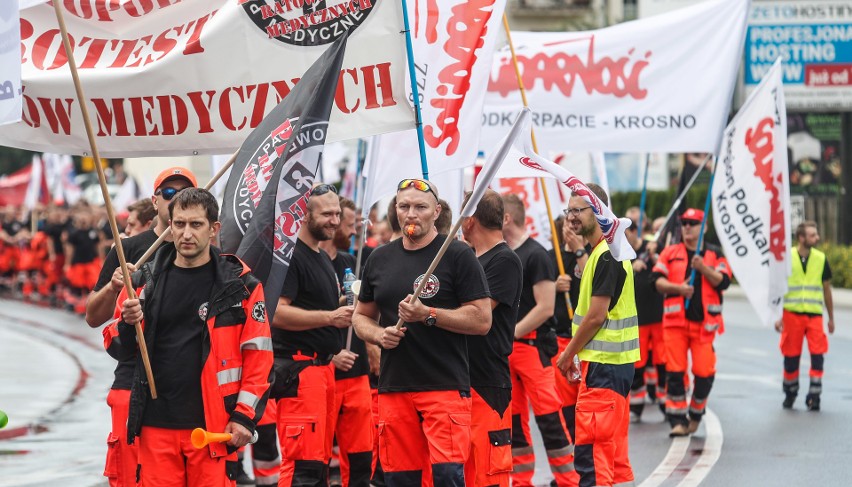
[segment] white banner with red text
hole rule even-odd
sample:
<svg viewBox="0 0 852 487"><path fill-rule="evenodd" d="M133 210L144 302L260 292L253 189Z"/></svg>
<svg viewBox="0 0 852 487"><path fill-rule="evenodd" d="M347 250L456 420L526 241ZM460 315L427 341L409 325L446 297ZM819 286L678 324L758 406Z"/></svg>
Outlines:
<svg viewBox="0 0 852 487"><path fill-rule="evenodd" d="M136 0L65 0L62 5L102 157L232 153L259 122L289 93L305 71L347 28L351 32L329 127L328 142L412 128L413 116L405 97L405 47L400 4L395 0L327 0L321 3L299 0L168 0L140 2ZM38 5L22 11L20 53L23 66L23 122L0 129L0 144L35 150L80 154L90 152L52 5Z"/></svg>
<svg viewBox="0 0 852 487"><path fill-rule="evenodd" d="M478 151L481 126L480 120L495 46L502 31L500 27L507 0L407 0L411 26L416 78L420 98L429 177L474 165ZM407 177L422 177L417 136L414 130L383 135L377 160L381 168L371 173L371 177L379 177L383 180L371 186L381 189L365 202L367 206L395 190L394 184ZM489 149L496 148L500 141L499 137ZM407 88L409 100L414 100L411 90ZM506 127L500 134L501 138L510 127Z"/></svg>
<svg viewBox="0 0 852 487"><path fill-rule="evenodd" d="M691 7L598 30L579 32L512 32L519 65L531 109L540 154L552 151L621 152L712 152L716 150L728 115L743 48L749 0L712 0ZM486 151L495 146L513 122L522 105L515 70L509 50L505 48L495 56L482 119L483 128L480 145Z"/></svg>
<svg viewBox="0 0 852 487"><path fill-rule="evenodd" d="M787 290L787 278L791 271L790 255L791 241L789 179L788 170L786 112L783 89L781 63L777 61L725 130L713 183L713 215L716 232L734 274L763 323L768 326L782 317L783 297Z"/></svg>

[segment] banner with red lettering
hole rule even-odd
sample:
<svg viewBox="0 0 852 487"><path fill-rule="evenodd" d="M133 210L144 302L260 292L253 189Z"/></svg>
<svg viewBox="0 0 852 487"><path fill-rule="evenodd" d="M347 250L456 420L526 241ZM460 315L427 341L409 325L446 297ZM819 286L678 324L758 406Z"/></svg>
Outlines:
<svg viewBox="0 0 852 487"><path fill-rule="evenodd" d="M416 80L420 97L429 176L474 165L478 151L482 109L496 42L501 32L501 23L507 0L407 0L412 34ZM380 170L371 172L371 177L382 178L370 187L379 191L367 195L366 206L395 191L396 183L407 177L422 177L417 136L413 129L405 132L383 135L378 160ZM489 149L496 148L510 127L505 127ZM413 100L413 96L408 88L409 100Z"/></svg>
<svg viewBox="0 0 852 487"><path fill-rule="evenodd" d="M787 143L787 120L782 81L781 63L779 58L725 130L713 183L713 215L716 232L733 272L755 310L765 325L770 326L781 317L783 310L783 297L787 290L787 278L791 271L790 253L791 245L790 205Z"/></svg>
<svg viewBox="0 0 852 487"><path fill-rule="evenodd" d="M399 0L180 0L63 0L62 5L102 157L232 153L271 110L288 94L305 72L330 44L349 30L351 34L334 101L327 140L334 141L412 128L414 118L405 97L405 48ZM21 12L20 54L23 65L23 122L0 128L0 144L35 150L80 154L90 151L52 5L36 5Z"/></svg>
<svg viewBox="0 0 852 487"><path fill-rule="evenodd" d="M645 19L629 22L598 30L579 32L512 32L517 55L533 118L540 154L552 151L619 152L712 152L716 150L730 109L738 68L742 59L749 0L709 0L701 4ZM508 48L495 55L482 118L483 129L480 146L484 151L495 146L511 125L522 105L514 66Z"/></svg>
<svg viewBox="0 0 852 487"><path fill-rule="evenodd" d="M17 0L3 0L0 4L0 126L20 121L22 110L21 71L18 47L20 40L18 4Z"/></svg>

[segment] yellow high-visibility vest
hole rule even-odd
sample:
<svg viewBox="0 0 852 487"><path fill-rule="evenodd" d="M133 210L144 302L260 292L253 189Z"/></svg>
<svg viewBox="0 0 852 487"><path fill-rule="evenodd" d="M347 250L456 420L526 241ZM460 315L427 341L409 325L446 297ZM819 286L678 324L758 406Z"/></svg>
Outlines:
<svg viewBox="0 0 852 487"><path fill-rule="evenodd" d="M640 358L638 319L635 301L633 269L630 261L625 260L621 263L626 273L626 278L617 303L607 314L605 321L595 335L578 354L579 359L586 361L609 364L624 364L637 362ZM585 266L580 284L579 300L572 324L572 330L575 337L584 316L588 313L592 296L592 283L600 256L609 249L607 241L601 241L592 251Z"/></svg>
<svg viewBox="0 0 852 487"><path fill-rule="evenodd" d="M809 255L807 269L803 269L800 257L795 247L791 251L792 273L788 280L788 290L784 298L784 309L796 313L803 313L822 314L824 301L823 284L822 279L826 258L824 253L816 249L812 248Z"/></svg>

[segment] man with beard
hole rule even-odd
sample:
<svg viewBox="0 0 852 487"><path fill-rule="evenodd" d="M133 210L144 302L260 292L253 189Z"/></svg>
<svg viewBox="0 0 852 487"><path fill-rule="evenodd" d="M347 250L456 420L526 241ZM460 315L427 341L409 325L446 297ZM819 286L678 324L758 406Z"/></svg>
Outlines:
<svg viewBox="0 0 852 487"><path fill-rule="evenodd" d="M314 187L308 195L307 207L273 321L272 330L276 377L271 396L276 400L278 433L282 457L279 486L286 487L293 485L321 485L327 483L328 465L331 455L333 432L330 428L334 411L335 388L334 375L329 365L333 356L342 349L339 329L351 326L353 306L339 307L340 287L331 259L319 246L320 242L332 239L340 223L341 209L334 185L321 184Z"/></svg>
<svg viewBox="0 0 852 487"><path fill-rule="evenodd" d="M403 230L403 238L376 249L368 260L362 276L362 284L354 320L358 335L366 341L382 347L379 381L379 454L388 487L433 484L441 487L465 485L463 466L469 455L471 411L470 378L466 335L485 335L491 328L490 298L484 273L472 249L460 241L452 241L439 264L428 278L422 273L428 268L447 237L438 234L434 224L441 210L435 185L419 179L404 179L398 184L396 214ZM424 278L428 280L417 301L413 300L412 292ZM399 319L405 324L400 329L395 326Z"/></svg>
<svg viewBox="0 0 852 487"><path fill-rule="evenodd" d="M592 206L580 194L572 193L568 207L564 212L571 229L592 244L592 250L584 267L580 283L580 293L572 324L572 339L557 361L557 365L572 383L580 382L576 406L576 435L574 459L581 487L612 485L632 485L634 477L628 456L628 440L629 418L628 397L634 373L634 364L639 358L638 322L633 283L633 270L630 261L619 262L615 260L603 235ZM601 187L588 183L588 187L604 205L608 205L608 197ZM575 363L575 356L582 360L582 373Z"/></svg>
<svg viewBox="0 0 852 487"><path fill-rule="evenodd" d="M334 432L339 449L340 477L343 487L355 486L368 487L375 462L373 455L373 432L375 428L371 408L372 401L368 376L369 368L367 348L363 340L353 333L351 327L339 330L343 345L350 341L350 346L342 350L332 358L335 380L335 399L330 429ZM351 242L351 237L355 235L356 207L353 201L340 197L341 216L340 225L336 231L332 240L327 240L320 243L320 248L324 250L331 260L339 282L343 283L346 270L355 271L355 258L347 252Z"/></svg>

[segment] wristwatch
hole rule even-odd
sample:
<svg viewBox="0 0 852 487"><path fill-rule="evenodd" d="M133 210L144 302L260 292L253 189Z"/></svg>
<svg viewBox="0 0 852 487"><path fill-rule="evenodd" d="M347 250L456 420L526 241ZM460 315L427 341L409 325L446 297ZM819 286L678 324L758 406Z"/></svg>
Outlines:
<svg viewBox="0 0 852 487"><path fill-rule="evenodd" d="M585 249L581 248L574 251L574 255L578 258L584 257L583 256L587 253Z"/></svg>
<svg viewBox="0 0 852 487"><path fill-rule="evenodd" d="M436 308L430 306L429 311L429 315L425 320L424 322L426 326L434 326L436 325L437 319Z"/></svg>

